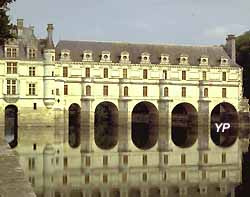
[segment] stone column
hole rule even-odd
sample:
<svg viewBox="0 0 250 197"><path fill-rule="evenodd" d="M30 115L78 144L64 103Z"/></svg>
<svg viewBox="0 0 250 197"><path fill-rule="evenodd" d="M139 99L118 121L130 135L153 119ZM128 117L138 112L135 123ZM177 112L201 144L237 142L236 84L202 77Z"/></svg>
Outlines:
<svg viewBox="0 0 250 197"><path fill-rule="evenodd" d="M81 139L81 150L82 152L89 153L93 151L94 135L94 112L92 108L92 105L93 99L87 99L87 98L81 100L81 135L80 133Z"/></svg>
<svg viewBox="0 0 250 197"><path fill-rule="evenodd" d="M129 100L127 99L120 99L119 102L119 111L118 136L118 146L119 152L129 152L131 149L131 113L128 106Z"/></svg>
<svg viewBox="0 0 250 197"><path fill-rule="evenodd" d="M209 107L209 100L199 100L198 103L198 140L199 150L208 150L209 146L210 130L210 124Z"/></svg>
<svg viewBox="0 0 250 197"><path fill-rule="evenodd" d="M172 147L171 132L171 113L169 105L172 100L166 99L160 99L158 103L159 103L159 132L158 145L158 149L161 153L162 152L170 151Z"/></svg>

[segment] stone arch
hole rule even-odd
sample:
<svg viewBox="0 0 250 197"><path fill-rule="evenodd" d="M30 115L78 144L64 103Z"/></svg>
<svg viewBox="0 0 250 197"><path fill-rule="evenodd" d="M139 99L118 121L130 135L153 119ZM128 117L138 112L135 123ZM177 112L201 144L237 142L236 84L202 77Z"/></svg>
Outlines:
<svg viewBox="0 0 250 197"><path fill-rule="evenodd" d="M136 147L137 147L144 150L152 148L156 143L158 139L158 123L159 125L158 118L158 111L154 104L144 101L135 105L132 112L132 140Z"/></svg>
<svg viewBox="0 0 250 197"><path fill-rule="evenodd" d="M15 148L17 146L18 142L18 108L14 105L7 105L5 109L5 138L6 140L9 144L11 148Z"/></svg>
<svg viewBox="0 0 250 197"><path fill-rule="evenodd" d="M129 191L129 195L127 196L132 197L141 197L141 193L139 188L137 188L133 187L135 188L130 188Z"/></svg>
<svg viewBox="0 0 250 197"><path fill-rule="evenodd" d="M110 190L110 194L109 197L120 197L121 195L120 194L120 190L117 188L113 188Z"/></svg>
<svg viewBox="0 0 250 197"><path fill-rule="evenodd" d="M149 197L160 197L161 196L160 191L161 190L157 187L151 187L149 190Z"/></svg>
<svg viewBox="0 0 250 197"><path fill-rule="evenodd" d="M95 110L94 132L94 137L96 145L100 148L103 149L108 150L106 149L111 149L117 145L118 141L118 109L115 104L111 102L105 101L99 104L98 104Z"/></svg>
<svg viewBox="0 0 250 197"><path fill-rule="evenodd" d="M81 109L79 105L75 103L71 104L68 111L69 114L68 118L69 122L68 129L68 142L71 148L77 148L80 144L80 135L81 123L80 125L81 117Z"/></svg>
<svg viewBox="0 0 250 197"><path fill-rule="evenodd" d="M91 195L91 197L101 197L101 193L99 189L95 188L97 189L93 189Z"/></svg>
<svg viewBox="0 0 250 197"><path fill-rule="evenodd" d="M198 137L198 116L197 112L195 108L192 104L188 103L181 103L177 105L176 105L172 111L172 127L171 132L172 140L176 146L183 148L187 148L192 146L196 141Z"/></svg>
<svg viewBox="0 0 250 197"><path fill-rule="evenodd" d="M239 123L239 119L238 114L236 109L232 104L225 102L221 103L220 103L214 107L211 113L210 129L210 133L212 141L218 146L223 147L228 147L234 144L237 139L238 135ZM227 123L228 123L230 124L230 128L226 129L225 129L223 133L222 131L223 126L220 124Z"/></svg>

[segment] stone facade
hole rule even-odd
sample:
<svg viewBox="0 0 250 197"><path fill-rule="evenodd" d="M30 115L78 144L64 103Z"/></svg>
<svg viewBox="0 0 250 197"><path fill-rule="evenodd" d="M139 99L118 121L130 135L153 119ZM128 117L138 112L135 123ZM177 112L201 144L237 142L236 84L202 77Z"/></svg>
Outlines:
<svg viewBox="0 0 250 197"><path fill-rule="evenodd" d="M233 36L229 36L227 40L227 53L221 46L184 46L118 43L60 41L55 48L52 39L53 25L48 25L48 39L36 39L32 27L26 29L20 21L17 29L18 39L10 41L0 51L0 100L0 135L4 138L6 130L5 110L7 106L12 105L17 107L18 133L16 150L20 155L20 160L29 177L35 177L34 186L38 193L43 193L47 197L53 196L57 190L68 196L73 188L81 188L83 196L88 196L98 187L101 192L101 196L108 196L112 188L118 189L122 197L129 196L129 187L136 193L138 187L141 196L152 196L148 185L156 187L155 193L159 190L159 196L188 195L195 189L196 195L203 193L210 195L218 188L220 195L224 196L232 190L230 188L241 182L241 146L238 138L229 147L222 147L215 144L210 135L210 129L211 115L215 107L222 103L226 103L240 113L242 108L242 69L235 61ZM150 103L157 110L159 127L157 141L154 145L146 150L138 148L131 138L132 133L133 111L140 102ZM116 145L108 150L102 149L95 144L94 128L95 112L98 105L104 101L114 104L118 111L118 139ZM171 134L173 110L180 104L191 106L197 117L197 137L192 145L185 148L178 146L173 142ZM80 145L73 149L69 144L69 108L74 103L79 105L81 117Z"/></svg>

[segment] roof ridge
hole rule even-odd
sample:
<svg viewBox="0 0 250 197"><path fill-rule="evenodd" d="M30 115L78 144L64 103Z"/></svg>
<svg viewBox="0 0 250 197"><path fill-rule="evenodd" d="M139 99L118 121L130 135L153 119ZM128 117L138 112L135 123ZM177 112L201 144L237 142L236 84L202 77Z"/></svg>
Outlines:
<svg viewBox="0 0 250 197"><path fill-rule="evenodd" d="M169 46L186 47L192 47L196 48L200 47L204 48L208 47L221 48L223 47L220 45L199 45L183 44L165 43L150 43L144 42L146 43L140 42L135 42L117 41L105 41L87 40L59 40L57 44L57 45L61 42L78 42L85 43L83 42L92 43L99 43L116 44L126 44L139 45L143 45L160 46Z"/></svg>

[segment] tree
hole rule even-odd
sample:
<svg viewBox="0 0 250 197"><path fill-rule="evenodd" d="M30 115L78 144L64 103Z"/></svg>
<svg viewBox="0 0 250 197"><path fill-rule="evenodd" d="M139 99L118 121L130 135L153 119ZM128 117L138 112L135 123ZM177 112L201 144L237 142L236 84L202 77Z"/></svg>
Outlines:
<svg viewBox="0 0 250 197"><path fill-rule="evenodd" d="M7 13L9 9L8 5L16 0L0 0L0 33L0 44L1 46L4 42L6 40L10 38L14 38L15 37L12 30L13 29L13 25L11 24L10 23L9 17Z"/></svg>
<svg viewBox="0 0 250 197"><path fill-rule="evenodd" d="M237 63L243 67L243 83L244 91L243 93L249 100L250 96L250 78L249 80L250 73L250 31L248 31L244 33L236 38L236 51L237 55L236 59Z"/></svg>

